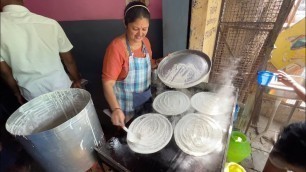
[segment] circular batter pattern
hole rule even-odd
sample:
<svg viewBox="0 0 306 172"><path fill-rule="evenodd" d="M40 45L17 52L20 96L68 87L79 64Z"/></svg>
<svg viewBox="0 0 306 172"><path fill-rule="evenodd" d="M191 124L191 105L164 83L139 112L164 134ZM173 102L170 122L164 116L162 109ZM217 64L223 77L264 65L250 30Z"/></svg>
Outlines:
<svg viewBox="0 0 306 172"><path fill-rule="evenodd" d="M189 97L185 94L179 91L167 91L160 94L154 99L153 104L153 108L159 113L165 115L177 115L182 113L189 109L190 105L190 101Z"/></svg>
<svg viewBox="0 0 306 172"><path fill-rule="evenodd" d="M190 155L197 156L202 156L208 154L212 152L221 145L223 133L219 125L211 118L202 114L191 113L186 115L181 119L179 121L175 127L174 134L175 141L179 148L184 152Z"/></svg>
<svg viewBox="0 0 306 172"><path fill-rule="evenodd" d="M225 97L221 97L216 94L217 93L207 92L200 92L198 93L197 93L191 97L191 106L196 110L201 113L209 115L219 115L228 113L231 111L231 107L233 102L231 101L232 99Z"/></svg>
<svg viewBox="0 0 306 172"><path fill-rule="evenodd" d="M171 124L167 118L160 114L154 113L150 113L138 117L133 121L129 127L129 130L133 132L134 133L138 133L141 135L141 139L136 143L131 142L127 139L127 141L129 148L135 152L145 154L153 153L158 151L165 147L169 142L171 138L173 133L173 129ZM128 139L129 137L129 133L128 133L127 137Z"/></svg>

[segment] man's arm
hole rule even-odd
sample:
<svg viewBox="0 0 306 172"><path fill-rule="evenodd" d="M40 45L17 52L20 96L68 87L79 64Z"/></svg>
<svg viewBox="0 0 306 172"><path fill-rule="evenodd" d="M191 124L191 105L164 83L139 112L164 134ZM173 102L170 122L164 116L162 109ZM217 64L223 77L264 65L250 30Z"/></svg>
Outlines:
<svg viewBox="0 0 306 172"><path fill-rule="evenodd" d="M13 92L17 99L20 104L24 104L24 101L22 96L21 95L18 84L17 83L13 76L11 69L5 61L1 61L0 64L0 74L3 79L7 84Z"/></svg>
<svg viewBox="0 0 306 172"><path fill-rule="evenodd" d="M74 88L82 88L81 83L81 78L78 71L75 61L70 51L64 53L60 53L60 56L64 63L68 71L73 82L71 87Z"/></svg>
<svg viewBox="0 0 306 172"><path fill-rule="evenodd" d="M282 71L278 70L278 80L288 86L293 88L298 96L304 101L306 101L306 95L305 88L294 80L291 76L286 73Z"/></svg>

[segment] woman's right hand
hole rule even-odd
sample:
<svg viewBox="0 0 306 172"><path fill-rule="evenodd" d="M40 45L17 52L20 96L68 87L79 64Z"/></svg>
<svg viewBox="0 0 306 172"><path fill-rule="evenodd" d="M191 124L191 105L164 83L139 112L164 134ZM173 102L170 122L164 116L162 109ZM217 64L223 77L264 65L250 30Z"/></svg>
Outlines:
<svg viewBox="0 0 306 172"><path fill-rule="evenodd" d="M111 120L113 124L114 125L123 127L124 125L125 127L125 116L122 110L118 108L118 109L113 110L111 118Z"/></svg>
<svg viewBox="0 0 306 172"><path fill-rule="evenodd" d="M103 88L104 95L110 107L112 112L111 116L111 120L113 124L113 125L120 126L124 126L125 124L125 116L123 112L120 108L120 106L116 98L115 94L114 89L113 90L116 81L114 80L102 80Z"/></svg>

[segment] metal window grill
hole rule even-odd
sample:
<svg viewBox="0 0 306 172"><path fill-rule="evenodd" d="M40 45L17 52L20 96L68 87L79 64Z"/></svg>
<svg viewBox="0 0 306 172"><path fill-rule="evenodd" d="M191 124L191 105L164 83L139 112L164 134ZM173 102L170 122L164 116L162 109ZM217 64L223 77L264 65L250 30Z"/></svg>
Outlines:
<svg viewBox="0 0 306 172"><path fill-rule="evenodd" d="M265 68L267 62L273 45L280 30L291 8L294 1L286 0L224 0L220 20L218 32L218 39L212 63L212 68L210 78L210 82L226 85L228 84L228 80L232 78L232 84L239 89L239 101L245 103L247 97L249 92L256 82L257 71L261 68Z"/></svg>

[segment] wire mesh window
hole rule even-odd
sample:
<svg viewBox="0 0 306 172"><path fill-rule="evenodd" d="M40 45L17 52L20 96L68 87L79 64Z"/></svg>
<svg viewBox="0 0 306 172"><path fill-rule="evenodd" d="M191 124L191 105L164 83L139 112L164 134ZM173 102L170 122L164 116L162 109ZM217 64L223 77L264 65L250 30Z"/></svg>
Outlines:
<svg viewBox="0 0 306 172"><path fill-rule="evenodd" d="M218 39L212 63L210 82L221 84L228 84L224 76L226 76L233 80L230 82L239 89L239 101L243 103L245 102L250 90L255 83L258 68L261 64L267 52L265 51L270 40L271 33L279 31L275 30L275 26L283 23L277 23L278 18L287 16L279 16L284 0L225 0L223 6L223 11L220 20L220 25L218 33Z"/></svg>

